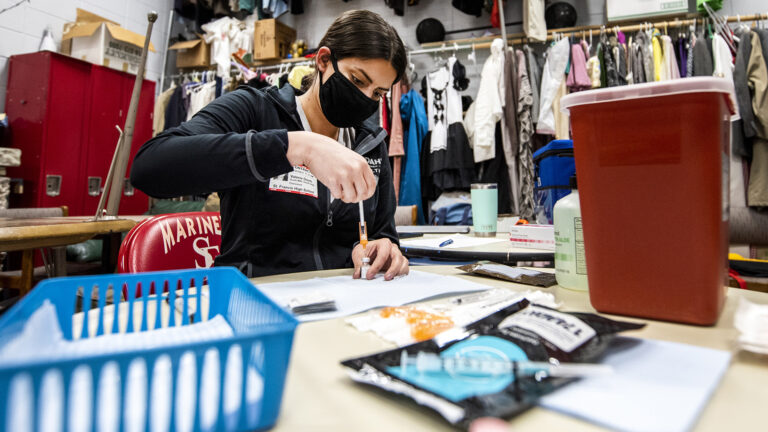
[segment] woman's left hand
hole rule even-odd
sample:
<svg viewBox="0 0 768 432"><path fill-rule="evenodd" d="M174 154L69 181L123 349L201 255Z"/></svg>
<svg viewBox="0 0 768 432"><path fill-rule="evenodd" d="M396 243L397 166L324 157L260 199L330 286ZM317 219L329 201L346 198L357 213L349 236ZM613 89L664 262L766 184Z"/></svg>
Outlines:
<svg viewBox="0 0 768 432"><path fill-rule="evenodd" d="M352 251L352 258L355 269L353 279L359 279L361 274L362 260L364 254L369 257L371 261L369 269L367 270L366 279L371 280L381 271L385 271L385 280L391 280L397 276L409 274L409 262L402 254L398 246L388 239L384 238L368 242L365 252L362 245L358 244Z"/></svg>

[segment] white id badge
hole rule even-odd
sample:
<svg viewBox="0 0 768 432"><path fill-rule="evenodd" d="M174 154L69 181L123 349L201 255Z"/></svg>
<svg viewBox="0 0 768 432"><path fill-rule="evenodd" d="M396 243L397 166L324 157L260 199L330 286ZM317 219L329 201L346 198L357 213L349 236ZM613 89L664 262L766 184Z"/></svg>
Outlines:
<svg viewBox="0 0 768 432"><path fill-rule="evenodd" d="M318 189L316 177L304 166L294 166L293 171L270 179L269 188L270 191L298 194L318 198Z"/></svg>

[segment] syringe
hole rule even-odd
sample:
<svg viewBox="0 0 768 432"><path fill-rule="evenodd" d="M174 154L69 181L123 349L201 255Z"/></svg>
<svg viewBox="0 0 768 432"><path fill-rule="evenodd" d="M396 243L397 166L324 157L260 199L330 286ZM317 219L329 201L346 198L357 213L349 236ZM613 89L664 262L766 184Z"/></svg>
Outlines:
<svg viewBox="0 0 768 432"><path fill-rule="evenodd" d="M367 271L370 265L370 258L366 254L366 249L368 241L366 224L364 218L364 210L363 201L359 201L359 215L360 219L359 228L360 243L363 248L363 254L361 272L361 279L366 279Z"/></svg>
<svg viewBox="0 0 768 432"><path fill-rule="evenodd" d="M408 367L414 367L419 373L437 372L441 371L468 376L494 376L512 374L531 376L535 375L543 377L574 377L605 376L613 373L613 368L608 365L585 363L555 363L531 361L514 361L481 357L459 356L450 356L443 357L435 353L419 352L414 356L410 356L404 349L401 354L401 369L404 374Z"/></svg>

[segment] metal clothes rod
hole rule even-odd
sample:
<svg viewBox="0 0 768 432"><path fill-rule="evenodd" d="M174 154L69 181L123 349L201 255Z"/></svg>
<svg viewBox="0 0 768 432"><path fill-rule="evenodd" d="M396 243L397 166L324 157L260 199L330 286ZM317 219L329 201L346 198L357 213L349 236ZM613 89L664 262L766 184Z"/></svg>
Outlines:
<svg viewBox="0 0 768 432"><path fill-rule="evenodd" d="M261 71L267 70L278 69L288 66L288 70L296 66L313 66L314 64L312 60L307 60L307 61L287 63L282 63L271 65L262 66L258 66L252 67L252 70Z"/></svg>
<svg viewBox="0 0 768 432"><path fill-rule="evenodd" d="M587 36L589 31L596 31L595 36L599 36L601 30L608 35L614 33L617 29L624 32L638 31L647 28L649 24L656 28L665 31L691 25L702 20L710 20L709 16L700 18L668 21L647 22L642 24L609 26L589 26L550 30L546 41L535 41L523 36L513 35L507 36L508 43L516 44L531 43L541 43L553 40L555 35L570 35L579 36L583 38ZM408 51L408 55L416 55L472 49L490 49L492 39L482 38L478 40L468 39L442 42L442 46L432 47L437 43L423 44L429 48ZM729 23L761 21L768 20L768 13L763 14L728 16L725 20ZM500 34L495 38L501 38Z"/></svg>
<svg viewBox="0 0 768 432"><path fill-rule="evenodd" d="M551 41L555 33L562 35L575 34L587 34L590 30L599 32L603 27L607 34L613 33L615 28L625 32L637 31L647 27L650 24L659 29L665 29L691 25L695 22L711 19L707 16L695 17L697 18L679 19L658 21L648 20L640 24L624 25L591 25L548 30L548 36L546 41ZM420 45L425 49L441 48L441 45L454 44L475 44L476 48L488 48L493 39L500 38L500 35L486 37L463 39L458 39L441 42L433 42ZM768 20L768 13L759 13L751 15L744 15L728 16L726 20L729 23ZM528 38L522 33L506 35L509 43L536 43L545 41L538 41Z"/></svg>

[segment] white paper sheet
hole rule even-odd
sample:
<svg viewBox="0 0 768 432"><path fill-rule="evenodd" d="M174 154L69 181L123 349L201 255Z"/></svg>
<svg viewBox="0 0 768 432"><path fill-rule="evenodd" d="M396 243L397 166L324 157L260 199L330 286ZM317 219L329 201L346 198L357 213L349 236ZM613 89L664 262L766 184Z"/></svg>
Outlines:
<svg viewBox="0 0 768 432"><path fill-rule="evenodd" d="M452 240L454 242L441 248L442 249L449 249L479 246L495 243L504 242L508 240L493 237L489 238L477 237L465 235L453 235L436 238L426 238L406 239L401 241L401 246L412 247L417 247L440 248L439 245L448 240Z"/></svg>
<svg viewBox="0 0 768 432"><path fill-rule="evenodd" d="M700 414L728 367L731 356L729 352L670 342L629 338L617 338L602 363L613 366L615 373L609 376L586 378L571 384L542 398L540 406L589 421L611 429L621 431L663 432L687 431L693 428Z"/></svg>
<svg viewBox="0 0 768 432"><path fill-rule="evenodd" d="M485 290L492 287L458 278L411 270L409 275L386 281L381 277L371 280L354 279L350 276L343 276L324 278L318 278L302 281L264 284L258 285L259 289L281 306L286 306L292 298L308 293L315 292L325 293L336 300L337 311L296 316L301 321L311 321L329 319L347 316L382 306L397 306L442 295Z"/></svg>

